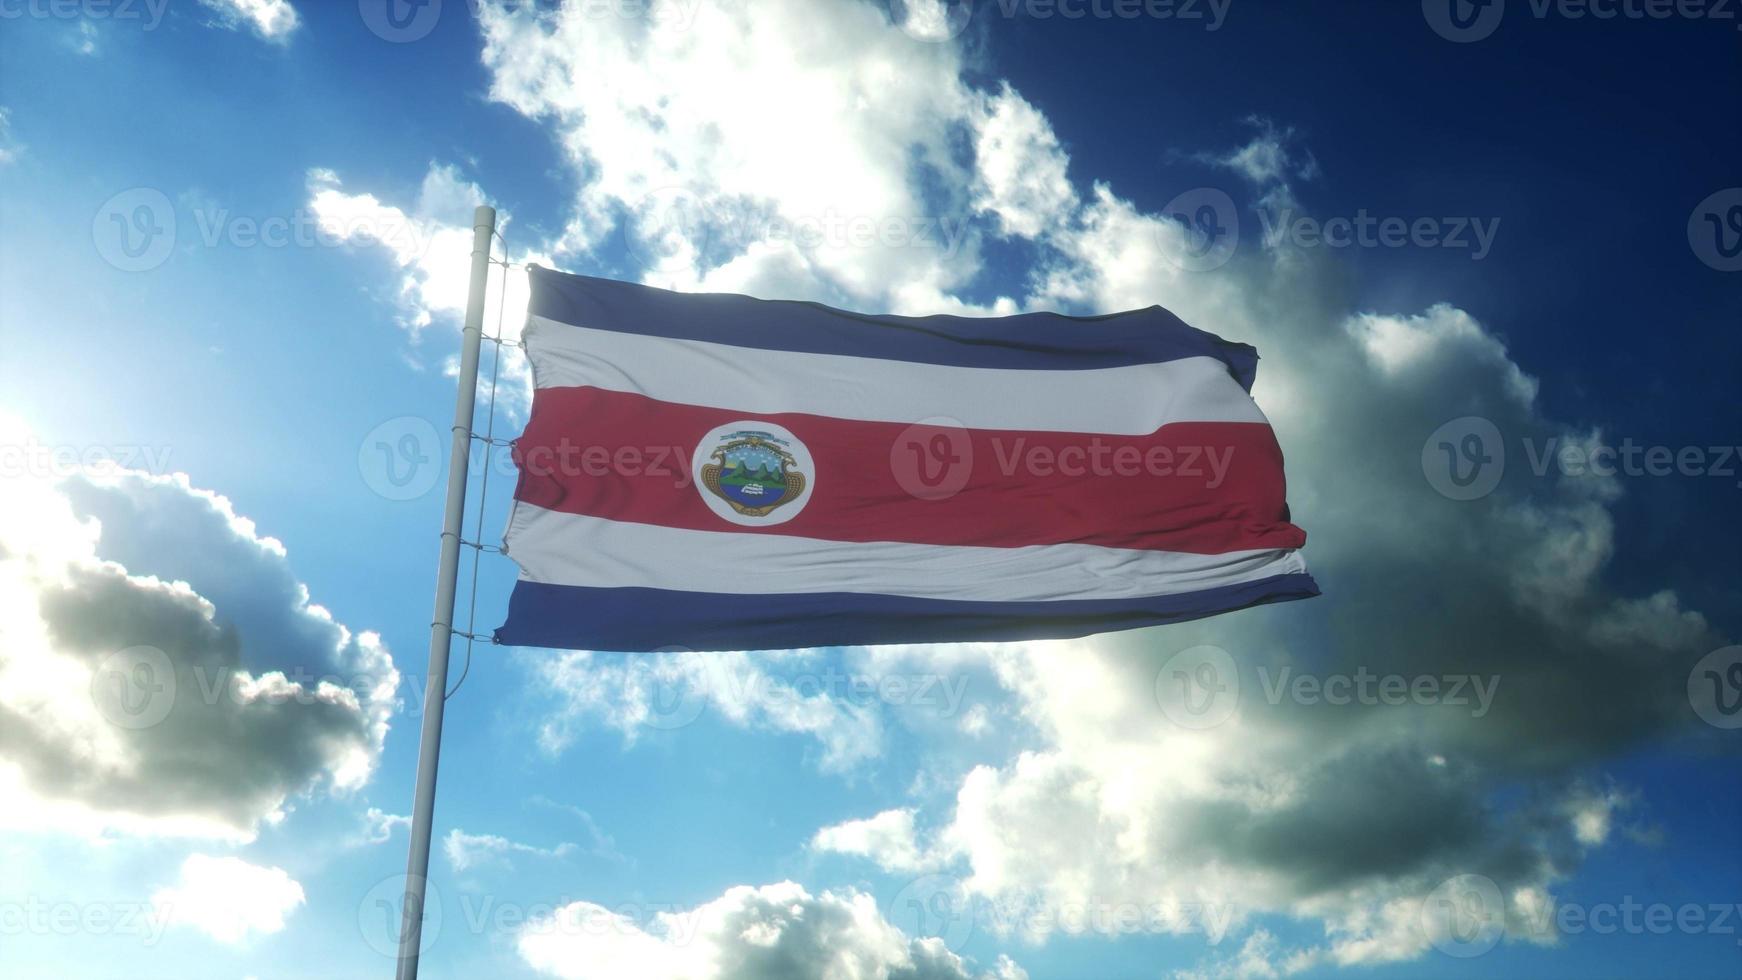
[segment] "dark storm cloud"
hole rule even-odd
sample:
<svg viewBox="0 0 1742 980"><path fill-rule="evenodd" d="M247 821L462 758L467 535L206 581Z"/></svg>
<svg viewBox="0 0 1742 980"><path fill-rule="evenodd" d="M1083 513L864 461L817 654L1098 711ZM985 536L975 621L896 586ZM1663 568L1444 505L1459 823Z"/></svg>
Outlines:
<svg viewBox="0 0 1742 980"><path fill-rule="evenodd" d="M56 541L8 547L7 600L35 609L35 630L0 654L0 668L46 679L27 686L32 697L0 698L0 760L16 767L29 791L49 800L79 805L118 823L160 821L164 830L244 836L300 793L359 785L378 758L397 678L386 649L370 634L355 635L309 603L277 543L260 537L220 498L194 490L181 479L108 474L38 489L31 499L43 526L68 528L93 519L102 525L93 550L71 533Z"/></svg>

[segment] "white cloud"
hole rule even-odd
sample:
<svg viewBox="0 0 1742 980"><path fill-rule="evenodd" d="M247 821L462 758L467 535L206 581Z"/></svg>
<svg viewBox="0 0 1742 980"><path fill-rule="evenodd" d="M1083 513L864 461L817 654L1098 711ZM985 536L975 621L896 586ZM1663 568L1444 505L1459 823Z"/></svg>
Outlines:
<svg viewBox="0 0 1742 980"><path fill-rule="evenodd" d="M978 737L987 733L990 729L992 724L989 711L984 704L976 704L971 706L963 714L959 723L960 730L971 736Z"/></svg>
<svg viewBox="0 0 1742 980"><path fill-rule="evenodd" d="M281 868L257 866L234 857L214 857L195 853L184 861L177 882L152 894L155 914L171 924L195 928L222 943L235 945L252 936L282 932L289 914L305 903L304 889Z"/></svg>
<svg viewBox="0 0 1742 980"><path fill-rule="evenodd" d="M951 0L891 0L890 11L892 18L903 30L916 39L931 42L945 42L957 37L966 27L972 16L972 4Z"/></svg>
<svg viewBox="0 0 1742 980"><path fill-rule="evenodd" d="M619 730L631 744L646 731L683 729L707 714L737 727L807 735L816 738L824 750L819 765L826 770L841 771L878 755L884 729L876 706L833 699L825 691L808 689L760 666L777 660L800 670L818 656L813 652L766 654L678 652L603 656L583 651L557 653L543 652L525 661L538 679L541 694L558 702L539 729L539 741L548 753L565 751L584 726L601 721Z"/></svg>
<svg viewBox="0 0 1742 980"><path fill-rule="evenodd" d="M1617 814L1632 806L1634 795L1621 791L1612 785L1604 788L1586 787L1570 795L1566 802L1566 817L1570 821L1575 839L1582 845L1593 847L1604 844L1612 832Z"/></svg>
<svg viewBox="0 0 1742 980"><path fill-rule="evenodd" d="M466 306L472 239L472 210L485 202L483 193L452 167L432 164L424 178L411 211L383 203L372 194L348 194L334 172L316 169L308 175L309 202L322 232L342 240L383 247L402 271L401 296L409 315L408 326L419 329L439 314L462 315Z"/></svg>
<svg viewBox="0 0 1742 980"><path fill-rule="evenodd" d="M202 5L215 12L221 26L231 30L246 27L265 40L284 44L300 24L296 9L286 0L199 0Z"/></svg>
<svg viewBox="0 0 1742 980"><path fill-rule="evenodd" d="M974 201L975 209L995 213L1005 232L1028 238L1036 237L1062 214L1070 214L1077 205L1076 194L1066 175L1066 158L1045 116L1007 85L995 96L986 101L976 127L977 192Z"/></svg>
<svg viewBox="0 0 1742 980"><path fill-rule="evenodd" d="M922 852L916 841L913 809L892 809L869 818L849 821L821 829L814 835L810 846L816 850L869 858L886 871L908 873L931 869L938 863L936 858Z"/></svg>
<svg viewBox="0 0 1742 980"><path fill-rule="evenodd" d="M308 174L309 205L323 234L358 245L380 247L400 271L396 301L403 312L402 323L417 339L423 329L439 319L458 333L468 300L474 209L487 201L482 191L452 167L432 163L409 210L385 203L371 193L348 193L335 173L317 168ZM501 398L510 415L523 414L530 401L530 374L523 354L516 347L524 321L529 287L523 268L506 269L493 264L489 269L483 325L485 337L501 336L510 345L503 348ZM509 214L498 213L498 232L504 238L493 243L492 257L522 266L529 263L555 264L546 254L524 248L507 249ZM458 370L451 336L444 334L437 351L450 374Z"/></svg>
<svg viewBox="0 0 1742 980"><path fill-rule="evenodd" d="M448 833L443 841L444 852L456 871L466 871L491 863L507 863L512 854L554 859L566 858L577 851L576 845L565 841L552 848L542 848L509 840L501 836L469 834L456 827Z"/></svg>
<svg viewBox="0 0 1742 980"><path fill-rule="evenodd" d="M521 957L538 972L568 980L611 980L631 976L648 980L760 980L771 977L800 977L833 980L874 977L889 980L1026 980L1027 974L1002 956L993 973L978 973L936 939L910 939L881 916L872 897L855 891L811 893L791 881L759 887L737 886L713 901L691 910L661 910L639 919L586 902L572 903L521 931L517 943Z"/></svg>
<svg viewBox="0 0 1742 980"><path fill-rule="evenodd" d="M1254 930L1247 936L1236 955L1211 967L1177 972L1174 980L1273 980L1290 972L1288 967L1277 963L1280 947L1277 938L1268 931L1260 928Z"/></svg>
<svg viewBox="0 0 1742 980"><path fill-rule="evenodd" d="M0 822L91 834L107 829L248 839L260 821L279 819L290 797L323 790L343 793L363 785L381 754L399 678L387 649L373 632L354 633L317 605L290 572L283 544L262 535L222 497L193 488L184 475L161 476L104 465L66 472L43 463L42 448L21 425L0 418L0 445L9 473L0 488L0 789Z"/></svg>
<svg viewBox="0 0 1742 980"><path fill-rule="evenodd" d="M633 859L619 851L613 838L603 830L591 814L582 808L552 800L541 795L530 798L527 803L563 813L577 821L585 832L586 842L581 848L587 855L630 867L635 864Z"/></svg>
<svg viewBox="0 0 1742 980"><path fill-rule="evenodd" d="M1264 246L1277 249L1286 233L1286 215L1299 209L1300 203L1295 190L1295 183L1313 180L1319 175L1319 167L1312 155L1300 146L1294 129L1278 126L1267 118L1252 116L1244 120L1255 132L1249 142L1229 152L1198 154L1195 159L1235 174L1260 191L1253 207L1275 223L1267 225ZM1297 257L1286 250L1274 253L1279 260L1287 261Z"/></svg>
<svg viewBox="0 0 1742 980"><path fill-rule="evenodd" d="M404 828L409 830L411 819L409 815L399 815L387 813L375 807L369 807L364 815L365 835L365 842L373 844L385 843L390 840L395 828Z"/></svg>
<svg viewBox="0 0 1742 980"><path fill-rule="evenodd" d="M6 107L0 105L0 165L4 165L15 161L20 149L13 140L11 132L11 121L10 110Z"/></svg>
<svg viewBox="0 0 1742 980"><path fill-rule="evenodd" d="M952 295L979 264L973 237L950 247L919 227L928 219L967 216L966 178L953 145L968 117L980 113L984 98L961 84L958 54L948 45L919 44L889 24L886 10L869 3L771 0L756 4L700 4L688 29L655 19L599 18L578 7L544 14L497 4L484 4L480 18L494 98L552 125L572 163L587 174L561 251L591 249L613 232L645 262L639 273L650 284L842 302L924 314L972 307ZM856 245L848 228L853 220L894 223L906 233Z"/></svg>
<svg viewBox="0 0 1742 980"><path fill-rule="evenodd" d="M1225 168L1243 177L1252 184L1263 186L1282 185L1293 179L1310 180L1319 174L1318 164L1311 155L1297 148L1295 130L1276 126L1270 119L1254 116L1245 120L1256 132L1248 143L1224 154L1202 154L1199 158Z"/></svg>
<svg viewBox="0 0 1742 980"><path fill-rule="evenodd" d="M1344 326L1373 364L1392 384L1407 383L1412 376L1430 377L1443 369L1448 360L1468 360L1497 374L1503 380L1504 394L1520 408L1528 410L1538 395L1538 382L1512 362L1503 344L1467 313L1441 302L1421 315L1401 317L1364 313L1349 318Z"/></svg>

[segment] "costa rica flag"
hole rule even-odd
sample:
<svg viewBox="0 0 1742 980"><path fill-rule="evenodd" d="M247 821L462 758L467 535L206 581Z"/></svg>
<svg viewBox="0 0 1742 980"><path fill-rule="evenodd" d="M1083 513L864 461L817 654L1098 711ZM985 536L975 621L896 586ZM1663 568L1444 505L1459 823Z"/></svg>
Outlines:
<svg viewBox="0 0 1742 980"><path fill-rule="evenodd" d="M1249 394L1257 366L1256 350L1190 327L1159 306L1095 318L1036 313L1000 317L858 315L812 303L676 292L533 267L524 343L536 386L528 426L513 447L519 477L504 548L521 568L498 643L607 651L783 649L843 645L1063 638L1181 621L1319 593L1299 554L1306 534L1288 520L1282 454L1269 424Z"/></svg>

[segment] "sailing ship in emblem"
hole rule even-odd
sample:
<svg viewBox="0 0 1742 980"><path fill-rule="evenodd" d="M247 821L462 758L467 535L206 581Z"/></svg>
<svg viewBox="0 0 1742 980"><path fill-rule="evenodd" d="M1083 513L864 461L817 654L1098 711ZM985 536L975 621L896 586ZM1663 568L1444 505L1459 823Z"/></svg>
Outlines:
<svg viewBox="0 0 1742 980"><path fill-rule="evenodd" d="M806 484L806 476L796 469L797 463L785 440L765 431L746 430L726 434L710 455L711 462L701 466L701 483L712 493L724 500L740 514L752 517L762 517L801 496Z"/></svg>

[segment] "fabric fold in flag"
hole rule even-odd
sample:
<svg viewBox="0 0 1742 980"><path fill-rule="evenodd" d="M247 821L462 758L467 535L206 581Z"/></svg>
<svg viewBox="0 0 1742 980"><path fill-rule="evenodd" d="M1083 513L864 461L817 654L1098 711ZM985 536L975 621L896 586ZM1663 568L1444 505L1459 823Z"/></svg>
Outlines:
<svg viewBox="0 0 1742 980"><path fill-rule="evenodd" d="M1250 394L1258 357L1253 349L1190 327L1158 307L1092 318L1036 313L994 318L858 315L810 303L678 292L533 268L524 343L536 386L529 422L513 451L520 473L505 548L522 569L498 643L607 651L787 649L823 646L1061 638L1182 621L1318 593L1299 553L1306 535L1288 519L1281 447Z"/></svg>

